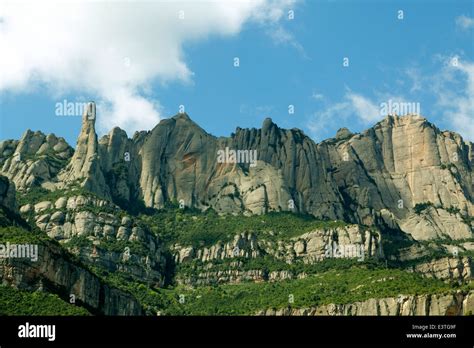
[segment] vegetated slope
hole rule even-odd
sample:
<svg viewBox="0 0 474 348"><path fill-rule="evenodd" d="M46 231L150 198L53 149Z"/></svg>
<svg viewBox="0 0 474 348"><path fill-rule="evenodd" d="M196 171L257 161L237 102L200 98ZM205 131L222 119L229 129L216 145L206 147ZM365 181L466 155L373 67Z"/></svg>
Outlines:
<svg viewBox="0 0 474 348"><path fill-rule="evenodd" d="M454 133L440 130L420 116L388 116L367 131L357 134L342 130L333 138L317 145L301 131L281 129L270 120L265 120L261 129L239 129L228 138L217 138L207 133L184 114L160 122L151 132L137 132L131 140L117 127L99 140L95 132L95 118L84 117L76 149L72 149L62 138L29 131L19 140L0 141L0 182L0 243L38 235L42 256L38 263L15 259L2 260L2 283L21 289L54 293L67 302L72 293L78 298L75 305L95 314L327 314L468 314L471 310L472 255L474 251L472 181L473 146ZM257 163L218 163L217 151L226 148L257 151ZM7 296L17 297L20 293L6 292ZM53 275L51 267L63 270ZM24 303L31 300L24 294Z"/></svg>

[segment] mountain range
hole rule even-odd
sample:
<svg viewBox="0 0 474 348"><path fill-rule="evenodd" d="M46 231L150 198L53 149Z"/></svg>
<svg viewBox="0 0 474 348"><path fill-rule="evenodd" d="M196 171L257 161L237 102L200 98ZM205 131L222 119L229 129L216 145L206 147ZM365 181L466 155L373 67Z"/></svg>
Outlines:
<svg viewBox="0 0 474 348"><path fill-rule="evenodd" d="M163 120L150 131L136 132L130 139L124 130L116 127L99 139L95 130L95 106L92 102L83 116L82 125L75 149L57 135L27 130L19 140L0 141L0 199L3 240L29 240L31 234L41 244L38 262L19 259L0 259L0 276L3 285L22 291L42 290L66 303L71 294L88 313L119 314L327 314L469 314L474 310L474 298L471 288L471 271L474 248L474 146L456 133L441 130L419 115L388 115L366 131L356 134L342 127L333 138L317 143L299 129L281 129L267 117L259 129L238 129L228 137L217 137L209 134L184 113ZM208 286L216 286L225 293L228 286L264 286L273 282L281 284L284 301L276 304L266 298L241 313L232 308L217 310ZM329 282L338 270L348 277L345 284L366 283L362 276L380 275L380 282L395 280L414 285L406 289L388 286L342 298L324 297L324 291L311 288L318 282L313 277L326 277ZM311 300L303 295L288 304L287 281L295 292L312 289L322 295ZM349 246L366 260L362 263L343 253ZM339 257L327 254L328 250L343 250ZM455 283L456 291L445 287ZM196 290L200 295L189 302ZM143 293L145 287L155 295Z"/></svg>

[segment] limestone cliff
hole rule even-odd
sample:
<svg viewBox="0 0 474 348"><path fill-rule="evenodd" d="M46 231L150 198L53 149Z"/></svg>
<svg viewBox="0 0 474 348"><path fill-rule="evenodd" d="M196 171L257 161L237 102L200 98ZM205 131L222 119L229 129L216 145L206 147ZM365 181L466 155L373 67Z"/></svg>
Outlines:
<svg viewBox="0 0 474 348"><path fill-rule="evenodd" d="M321 219L338 219L383 229L400 230L417 240L452 239L460 240L472 238L474 205L473 200L473 144L465 141L456 133L440 130L420 116L388 116L371 128L359 134L352 133L346 129L339 131L335 138L316 144L299 129L285 130L280 128L269 119L265 120L261 129L239 129L230 137L214 137L203 130L184 113L161 121L152 131L136 133L131 139L122 129L116 128L98 140L95 130L95 106L90 103L83 117L82 127L74 153L64 141L52 135L46 136L28 131L20 141L8 140L0 143L0 156L1 172L12 180L20 191L39 185L51 190L81 186L101 197L128 209L145 207L162 208L169 202L204 210L212 208L220 213L260 214L275 211L290 211L310 214ZM224 161L219 160L219 151L241 153L243 160L228 158ZM31 156L45 153L56 162Z"/></svg>
<svg viewBox="0 0 474 348"><path fill-rule="evenodd" d="M110 198L110 190L105 181L99 159L97 135L95 131L96 110L95 103L90 102L85 109L82 119L82 126L74 154L66 168L59 174L60 181L66 184L79 184L83 187L105 198Z"/></svg>
<svg viewBox="0 0 474 348"><path fill-rule="evenodd" d="M136 132L131 139L120 127L98 139L95 129L95 103L89 103L82 119L82 125L75 150L56 135L27 131L20 140L0 141L0 208L12 210L14 219L25 220L51 240L41 247L41 261L32 265L23 259L0 262L0 275L4 284L31 290L45 289L50 292L75 294L94 313L117 314L141 314L142 310L136 300L122 289L150 290L177 284L189 288L227 283L297 281L324 270L336 256L326 252L344 248L344 258L370 259L366 267L401 268L426 282L418 273L445 286L442 280L464 288L472 281L473 219L473 145L454 133L440 130L420 116L389 116L359 135L342 128L334 138L317 144L298 129L284 130L267 118L260 129L238 129L229 138L210 135L183 113L163 120L150 131ZM438 294L369 300L351 304L335 304L303 309L271 309L259 313L301 315L468 314L472 307L472 294ZM224 219L263 214L282 211L302 213L285 215L322 220L318 228L300 229L298 224L282 227L295 230L285 234L256 226L266 226L263 217L252 216L260 221L251 227L229 232L209 241L198 240L206 218L212 216L217 225ZM181 210L159 227L159 212L149 208L163 208L169 205L217 211L199 215L195 210ZM167 225L186 221L202 221L186 232L194 236L183 243L181 231L162 231ZM338 267L359 267L358 260L345 260ZM121 283L121 290L112 287L99 277ZM157 308L148 306L146 313L156 313ZM21 205L17 211L15 185Z"/></svg>
<svg viewBox="0 0 474 348"><path fill-rule="evenodd" d="M392 298L370 299L366 301L358 302L347 304L334 304L322 305L317 307L292 309L293 308L271 309L257 312L257 315L278 316L382 316L414 315L421 316L470 315L474 314L474 292L471 291L467 293L459 292L451 294L436 295L404 296L402 295L396 298Z"/></svg>
<svg viewBox="0 0 474 348"><path fill-rule="evenodd" d="M325 155L326 160L330 161L336 183L343 197L348 210L358 222L365 224L374 224L380 217L386 225L397 226L418 240L449 238L457 239L472 238L472 226L465 217L472 217L474 212L473 197L473 169L472 143L467 143L457 134L446 131L441 131L422 117L416 116L388 116L373 127L360 134L349 134L345 137L327 140L318 146ZM416 212L417 204L425 204L427 209Z"/></svg>
<svg viewBox="0 0 474 348"><path fill-rule="evenodd" d="M62 296L64 300L70 301L71 297L79 304L93 313L109 315L139 315L143 312L139 303L131 295L105 284L94 274L73 262L62 249L51 243L46 243L38 246L38 259L35 263L26 259L0 259L0 280L2 284L12 286L16 288L33 291L40 290L58 294Z"/></svg>
<svg viewBox="0 0 474 348"><path fill-rule="evenodd" d="M59 138L52 134L46 135L39 131L35 132L28 130L23 134L20 140L8 140L0 141L0 173L9 178L15 185L17 190L24 191L36 186L44 186L48 188L52 188L57 180L57 175L73 155L74 151L66 142L63 138Z"/></svg>

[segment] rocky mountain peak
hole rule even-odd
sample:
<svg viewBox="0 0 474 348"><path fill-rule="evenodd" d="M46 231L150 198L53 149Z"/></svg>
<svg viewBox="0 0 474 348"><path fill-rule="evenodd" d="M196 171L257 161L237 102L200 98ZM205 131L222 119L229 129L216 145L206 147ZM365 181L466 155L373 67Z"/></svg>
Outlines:
<svg viewBox="0 0 474 348"><path fill-rule="evenodd" d="M349 129L344 127L339 129L336 134L336 139L344 139L348 137L353 134Z"/></svg>
<svg viewBox="0 0 474 348"><path fill-rule="evenodd" d="M141 202L148 207L161 208L169 201L181 202L186 206L204 209L211 207L219 212L259 214L270 211L292 211L312 214L318 218L341 219L366 225L384 223L412 235L416 239L428 239L438 236L467 237L472 229L469 218L474 213L472 179L473 146L455 133L446 131L442 132L420 115L399 116L389 115L366 131L356 134L343 127L337 132L335 141L327 141L317 144L301 131L280 128L269 118L264 120L261 129L238 127L231 137L215 137L208 134L184 112L163 120L152 130L136 133L131 140L122 129L116 127L98 141L95 129L95 105L92 101L85 110L75 152L68 164L57 177L59 187L77 183L102 197L130 205ZM28 130L20 141L5 141L0 143L0 162L3 171L18 188L30 187L36 183L56 179L47 164L18 164L11 159L14 152L22 151L50 154L50 149L61 151L61 138ZM221 151L240 153L240 159L218 159ZM423 214L415 214L415 206L431 206ZM434 224L440 226L435 236L430 226Z"/></svg>
<svg viewBox="0 0 474 348"><path fill-rule="evenodd" d="M15 153L22 154L35 154L43 143L45 139L45 135L40 131L33 131L29 129L24 132L24 133L20 140L17 148Z"/></svg>
<svg viewBox="0 0 474 348"><path fill-rule="evenodd" d="M66 183L78 183L82 186L103 197L110 198L110 193L108 187L105 182L100 166L98 150L98 142L97 135L95 131L96 111L96 107L94 102L88 102L83 114L81 130L78 138L75 152L69 164L60 175L61 180Z"/></svg>
<svg viewBox="0 0 474 348"><path fill-rule="evenodd" d="M375 127L378 125L390 127L394 127L414 125L428 124L431 125L426 118L420 115L414 114L410 114L401 116L397 115L388 115L383 119L377 123Z"/></svg>
<svg viewBox="0 0 474 348"><path fill-rule="evenodd" d="M271 118L265 118L262 125L262 133L265 134L274 126L277 127L275 123L274 124Z"/></svg>
<svg viewBox="0 0 474 348"><path fill-rule="evenodd" d="M181 112L183 113L178 113L171 118L177 121L183 121L187 122L188 121L192 121L190 117L186 112Z"/></svg>

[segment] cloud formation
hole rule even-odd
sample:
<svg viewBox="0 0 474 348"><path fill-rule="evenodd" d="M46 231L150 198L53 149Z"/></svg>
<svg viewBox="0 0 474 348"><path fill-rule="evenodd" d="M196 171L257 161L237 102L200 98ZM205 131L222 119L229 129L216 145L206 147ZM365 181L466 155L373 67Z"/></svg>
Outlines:
<svg viewBox="0 0 474 348"><path fill-rule="evenodd" d="M448 121L452 126L452 130L457 132L470 141L474 141L474 62L465 60L458 56L454 56L444 60L445 64L439 73L429 79L431 88L436 98L437 105L440 107L442 117Z"/></svg>
<svg viewBox="0 0 474 348"><path fill-rule="evenodd" d="M367 97L349 90L345 94L343 100L337 103L327 103L321 94L317 94L317 100L322 100L326 102L324 109L313 114L307 124L310 134L318 141L324 140L327 136L333 136L328 132L348 122L349 118L364 126L368 126L378 121L382 118L379 107L374 101Z"/></svg>
<svg viewBox="0 0 474 348"><path fill-rule="evenodd" d="M462 15L456 18L456 25L463 30L468 30L472 28L474 28L474 18L463 15Z"/></svg>
<svg viewBox="0 0 474 348"><path fill-rule="evenodd" d="M119 2L103 2L81 1L68 2L48 1L17 2L8 0L2 2L0 9L0 50L2 57L0 68L0 93L5 91L20 93L41 88L58 97L67 93L76 93L79 99L82 95L96 95L103 114L98 116L99 129L110 129L113 124L130 131L152 128L160 119L160 103L150 97L150 85L155 82L180 81L189 83L193 75L187 65L183 55L183 47L189 42L205 39L212 35L227 36L238 34L246 23L252 22L275 27L296 0L283 0L197 1L173 2L169 1Z"/></svg>
<svg viewBox="0 0 474 348"><path fill-rule="evenodd" d="M307 125L311 135L318 140L323 140L329 136L333 136L335 131L342 124L352 121L354 126L368 127L380 120L388 113L383 106L388 104L400 106L396 114L402 115L414 113L433 119L437 119L437 124L447 126L449 131L454 131L462 135L467 141L474 141L474 62L457 55L449 57L437 54L434 58L436 65L433 71L426 72L414 67L399 69L404 81L410 81L412 84L411 88L405 88L404 83L400 86L391 85L389 92L374 91L374 98L362 94L353 92L348 89L341 101L334 103L328 102L323 96L318 94L318 99L324 102L323 109L314 113L309 119ZM422 100L434 98L434 107L427 110L423 106Z"/></svg>

